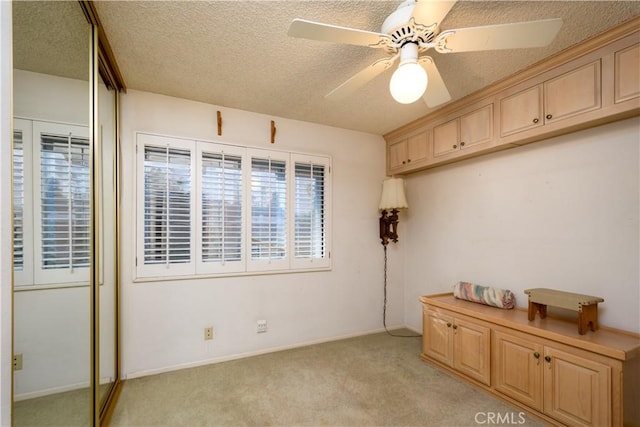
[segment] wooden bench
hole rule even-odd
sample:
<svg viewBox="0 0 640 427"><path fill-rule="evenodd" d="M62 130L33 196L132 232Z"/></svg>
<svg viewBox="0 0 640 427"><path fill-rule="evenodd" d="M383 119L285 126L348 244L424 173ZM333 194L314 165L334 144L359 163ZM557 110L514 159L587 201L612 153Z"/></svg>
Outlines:
<svg viewBox="0 0 640 427"><path fill-rule="evenodd" d="M572 310L578 312L578 330L581 335L586 334L588 326L593 332L599 328L598 321L597 304L604 301L604 298L578 294L545 288L536 288L523 291L528 295L528 321L534 321L536 312L540 314L541 319L546 318L547 310L547 305Z"/></svg>

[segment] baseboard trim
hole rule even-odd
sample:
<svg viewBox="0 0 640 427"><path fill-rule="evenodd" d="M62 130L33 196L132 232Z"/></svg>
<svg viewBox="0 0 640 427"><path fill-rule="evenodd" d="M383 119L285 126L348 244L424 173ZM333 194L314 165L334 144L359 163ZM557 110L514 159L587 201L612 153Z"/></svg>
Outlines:
<svg viewBox="0 0 640 427"><path fill-rule="evenodd" d="M323 338L287 345L240 353L230 355L204 359L198 361L180 364L172 365L160 368L137 371L124 374L122 379L127 380L185 369L203 366L211 364L220 363L244 358L287 350L351 338L385 332L384 328ZM421 333L411 328L404 325L387 326L387 330L403 329L408 329L417 333Z"/></svg>

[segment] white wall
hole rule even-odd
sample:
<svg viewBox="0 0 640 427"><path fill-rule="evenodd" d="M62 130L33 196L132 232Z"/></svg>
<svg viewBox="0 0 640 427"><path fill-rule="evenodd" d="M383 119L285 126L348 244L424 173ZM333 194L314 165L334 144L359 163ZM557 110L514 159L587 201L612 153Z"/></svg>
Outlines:
<svg viewBox="0 0 640 427"><path fill-rule="evenodd" d="M417 299L421 295L450 291L454 283L461 280L513 290L519 306L525 307L527 302L524 290L533 287L547 287L604 297L605 302L599 305L599 320L602 325L640 332L639 213L639 118L634 118L411 175L407 181L409 203L407 227L410 231L405 239L405 318L408 325L418 329L421 324L421 308Z"/></svg>
<svg viewBox="0 0 640 427"><path fill-rule="evenodd" d="M384 173L385 151L383 137L209 105L160 95L130 90L122 99L122 156L123 160L122 231L122 364L124 376L131 377L322 340L379 330L382 325L382 248L378 240L377 207ZM134 283L135 240L126 236L135 236L135 207L133 190L135 159L135 131L269 148L331 155L333 160L332 237L332 271ZM402 283L393 276L390 282L388 325L401 325L403 321ZM268 320L268 333L256 334L256 322L259 318ZM223 136L217 137L216 110L222 111ZM203 341L203 327L214 326L214 340ZM270 122L276 121L277 132L275 146L270 145ZM392 248L390 258L398 255Z"/></svg>
<svg viewBox="0 0 640 427"><path fill-rule="evenodd" d="M12 34L12 11L11 2L0 1L0 207L0 237L0 425L5 426L11 425L12 346L11 341L12 308L11 301L12 290L11 275L11 241L12 237L11 222L11 209L5 208L11 205L11 125L12 117L11 107Z"/></svg>

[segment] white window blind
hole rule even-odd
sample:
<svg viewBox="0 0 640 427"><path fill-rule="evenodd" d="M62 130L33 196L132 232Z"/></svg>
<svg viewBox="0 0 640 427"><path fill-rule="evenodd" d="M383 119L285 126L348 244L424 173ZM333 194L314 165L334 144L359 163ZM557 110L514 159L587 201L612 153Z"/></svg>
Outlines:
<svg viewBox="0 0 640 427"><path fill-rule="evenodd" d="M287 235L286 231L287 211L287 190L286 161L269 158L258 158L252 157L251 164L251 260L277 260L284 259L286 255Z"/></svg>
<svg viewBox="0 0 640 427"><path fill-rule="evenodd" d="M325 167L321 165L295 163L295 231L294 235L295 247L295 258L323 258L325 249L324 244L324 183Z"/></svg>
<svg viewBox="0 0 640 427"><path fill-rule="evenodd" d="M62 269L87 268L89 264L90 232L90 209L89 142L87 138L78 137L71 134L61 135L42 133L41 138L40 156L41 216L41 237L42 252L41 265L43 269Z"/></svg>
<svg viewBox="0 0 640 427"><path fill-rule="evenodd" d="M138 201L137 255L136 262L138 273L141 277L153 277L195 274L195 241L196 235L195 216L195 148L192 141L145 134L137 134L137 149L138 175L137 179Z"/></svg>
<svg viewBox="0 0 640 427"><path fill-rule="evenodd" d="M329 255L328 250L329 224L328 207L330 180L328 159L324 158L298 155L293 155L294 171L293 213L294 217L293 230L293 245L294 256L292 260L292 267L305 268L328 266Z"/></svg>
<svg viewBox="0 0 640 427"><path fill-rule="evenodd" d="M14 271L22 272L25 268L24 261L24 203L25 198L24 183L25 183L24 176L24 155L23 134L23 130L14 130L13 137L13 263Z"/></svg>
<svg viewBox="0 0 640 427"><path fill-rule="evenodd" d="M242 271L243 267L243 190L244 183L243 176L243 160L242 153L237 150L231 150L227 148L214 153L208 149L198 151L200 162L200 211L201 239L198 272L219 272Z"/></svg>
<svg viewBox="0 0 640 427"><path fill-rule="evenodd" d="M144 214L145 218L144 231L144 263L165 265L191 262L191 154L189 150L166 147L145 146L144 151Z"/></svg>

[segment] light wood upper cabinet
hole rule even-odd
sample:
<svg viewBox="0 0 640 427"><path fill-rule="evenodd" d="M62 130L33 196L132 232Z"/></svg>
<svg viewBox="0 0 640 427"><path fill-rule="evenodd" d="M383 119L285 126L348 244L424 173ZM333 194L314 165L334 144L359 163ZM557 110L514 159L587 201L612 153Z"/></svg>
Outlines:
<svg viewBox="0 0 640 427"><path fill-rule="evenodd" d="M424 314L423 321L423 332L426 337L423 341L423 353L486 385L490 385L490 329L475 322L466 321L463 316L453 316L446 313L427 310Z"/></svg>
<svg viewBox="0 0 640 427"><path fill-rule="evenodd" d="M600 60L598 60L565 73L549 80L500 99L500 136L504 137L535 128L584 113L601 107L601 67Z"/></svg>
<svg viewBox="0 0 640 427"><path fill-rule="evenodd" d="M544 83L544 116L545 123L549 123L578 115L601 107L601 61L598 60L549 80Z"/></svg>
<svg viewBox="0 0 640 427"><path fill-rule="evenodd" d="M388 148L387 172L404 174L514 147L623 119L640 115L640 16L595 37L561 52L472 94L448 104L424 117L384 135ZM411 155L409 144L410 137L421 129L429 135L427 144L419 145L421 149L427 147L426 155ZM392 147L397 143L405 146Z"/></svg>
<svg viewBox="0 0 640 427"><path fill-rule="evenodd" d="M542 104L543 106L543 89L542 85L537 85L512 95L504 98L500 100L500 126L501 136L505 136L542 126L544 122L541 118L543 115Z"/></svg>
<svg viewBox="0 0 640 427"><path fill-rule="evenodd" d="M387 145L388 174L400 173L408 169L419 167L424 164L429 160L428 136L428 132L424 130L408 137L394 142Z"/></svg>
<svg viewBox="0 0 640 427"><path fill-rule="evenodd" d="M618 103L633 99L640 97L640 42L625 49L623 49L615 53L614 62L614 102Z"/></svg>
<svg viewBox="0 0 640 427"><path fill-rule="evenodd" d="M435 158L455 153L485 144L490 144L493 140L493 104L489 104L447 122L435 126L433 130L433 157Z"/></svg>

